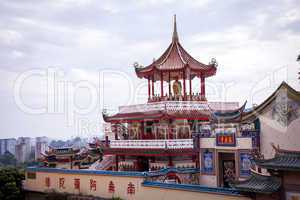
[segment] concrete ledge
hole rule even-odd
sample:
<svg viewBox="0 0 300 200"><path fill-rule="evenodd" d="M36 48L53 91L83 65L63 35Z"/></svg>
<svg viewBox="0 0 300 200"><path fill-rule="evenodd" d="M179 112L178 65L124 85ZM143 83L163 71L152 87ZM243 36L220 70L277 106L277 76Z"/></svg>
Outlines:
<svg viewBox="0 0 300 200"><path fill-rule="evenodd" d="M142 186L147 187L152 187L169 189L180 190L190 191L197 192L214 193L216 194L227 195L242 196L238 190L229 188L214 187L210 187L201 185L180 184L165 183L157 182L144 181L142 184Z"/></svg>
<svg viewBox="0 0 300 200"><path fill-rule="evenodd" d="M143 172L127 171L113 171L95 170L84 170L82 169L78 170L51 168L30 167L29 167L27 169L26 167L26 172L40 172L53 173L72 174L77 174L96 175L105 175L116 176L135 177L144 177L147 175Z"/></svg>

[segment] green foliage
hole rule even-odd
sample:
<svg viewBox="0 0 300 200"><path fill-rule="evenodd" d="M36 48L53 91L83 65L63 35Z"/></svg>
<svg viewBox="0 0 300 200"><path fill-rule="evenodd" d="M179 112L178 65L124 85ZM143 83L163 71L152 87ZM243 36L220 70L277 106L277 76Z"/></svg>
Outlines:
<svg viewBox="0 0 300 200"><path fill-rule="evenodd" d="M123 200L119 197L113 197L112 200Z"/></svg>
<svg viewBox="0 0 300 200"><path fill-rule="evenodd" d="M14 168L2 168L4 169L0 169L0 199L3 200L18 200L23 198L22 189L22 181L24 178L24 174Z"/></svg>

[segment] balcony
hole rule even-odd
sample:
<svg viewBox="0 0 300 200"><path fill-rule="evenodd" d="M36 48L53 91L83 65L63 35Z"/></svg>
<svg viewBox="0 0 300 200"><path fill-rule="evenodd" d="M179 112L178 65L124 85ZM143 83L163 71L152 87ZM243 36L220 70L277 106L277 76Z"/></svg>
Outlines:
<svg viewBox="0 0 300 200"><path fill-rule="evenodd" d="M233 110L238 108L239 107L238 103L234 102L219 102L193 101L160 101L158 102L153 102L145 104L141 104L125 106L120 106L119 109L119 113L127 113L138 112L159 111L180 111L184 110L189 111L198 110L203 111L212 109L213 110Z"/></svg>
<svg viewBox="0 0 300 200"><path fill-rule="evenodd" d="M123 149L191 149L194 147L193 144L193 139L174 139L172 140L111 140L110 143L110 148Z"/></svg>

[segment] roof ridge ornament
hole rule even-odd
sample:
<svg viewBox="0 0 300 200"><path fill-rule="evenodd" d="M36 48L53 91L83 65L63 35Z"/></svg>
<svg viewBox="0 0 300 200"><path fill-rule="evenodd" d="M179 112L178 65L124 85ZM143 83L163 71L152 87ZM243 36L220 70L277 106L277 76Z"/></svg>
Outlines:
<svg viewBox="0 0 300 200"><path fill-rule="evenodd" d="M179 41L177 29L176 17L176 13L174 16L174 25L173 32L172 41L174 42L178 42Z"/></svg>

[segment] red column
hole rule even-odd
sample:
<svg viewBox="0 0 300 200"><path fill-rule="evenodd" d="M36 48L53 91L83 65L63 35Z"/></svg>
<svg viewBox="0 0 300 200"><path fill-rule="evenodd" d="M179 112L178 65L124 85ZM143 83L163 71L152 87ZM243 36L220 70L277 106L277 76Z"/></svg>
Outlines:
<svg viewBox="0 0 300 200"><path fill-rule="evenodd" d="M152 98L154 95L154 74L152 77Z"/></svg>
<svg viewBox="0 0 300 200"><path fill-rule="evenodd" d="M118 125L119 124L116 123L112 124L112 127L114 131L113 131L115 136L115 140L118 140Z"/></svg>
<svg viewBox="0 0 300 200"><path fill-rule="evenodd" d="M185 75L185 69L183 72L183 92L184 94L183 95L185 100L186 94L186 88Z"/></svg>
<svg viewBox="0 0 300 200"><path fill-rule="evenodd" d="M118 162L119 164L118 159L118 155L116 155L115 160L116 167L116 171L118 171Z"/></svg>
<svg viewBox="0 0 300 200"><path fill-rule="evenodd" d="M204 99L205 99L205 79L202 75L201 77L201 98Z"/></svg>
<svg viewBox="0 0 300 200"><path fill-rule="evenodd" d="M108 136L105 136L105 141L106 147L109 147L109 143Z"/></svg>
<svg viewBox="0 0 300 200"><path fill-rule="evenodd" d="M172 156L169 156L169 161L168 166L171 167L173 166L173 163Z"/></svg>
<svg viewBox="0 0 300 200"><path fill-rule="evenodd" d="M199 76L199 85L200 83L199 87L200 85L199 89L199 93L202 94L201 90L202 86L201 81L201 76Z"/></svg>
<svg viewBox="0 0 300 200"><path fill-rule="evenodd" d="M191 79L192 77L190 73L189 80L189 87L190 93L189 91L191 97L192 94L192 80Z"/></svg>
<svg viewBox="0 0 300 200"><path fill-rule="evenodd" d="M144 131L144 121L141 121L141 138L139 139L144 139L145 138Z"/></svg>
<svg viewBox="0 0 300 200"><path fill-rule="evenodd" d="M163 91L163 73L161 71L161 97L163 97L164 96Z"/></svg>
<svg viewBox="0 0 300 200"><path fill-rule="evenodd" d="M169 96L171 96L171 85L170 72L169 73Z"/></svg>
<svg viewBox="0 0 300 200"><path fill-rule="evenodd" d="M148 77L148 99L152 98L151 97L151 93L150 84L150 77Z"/></svg>

